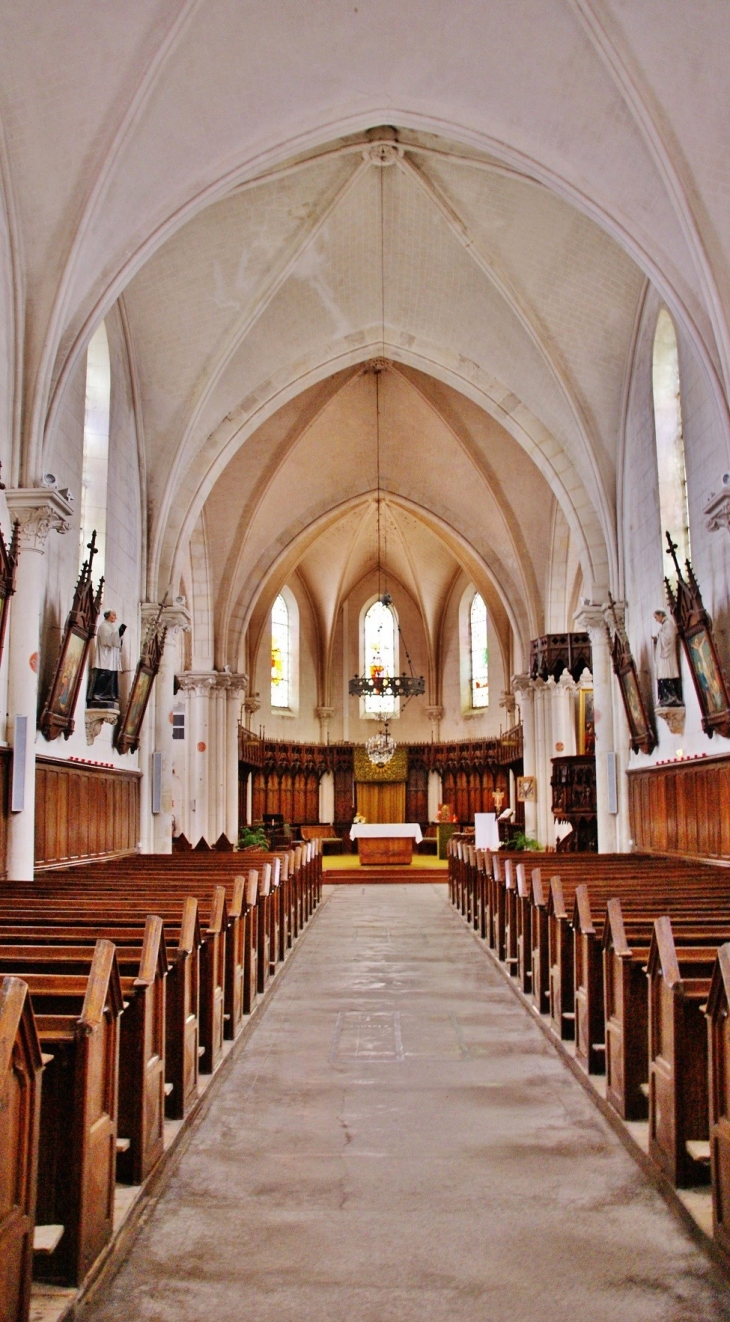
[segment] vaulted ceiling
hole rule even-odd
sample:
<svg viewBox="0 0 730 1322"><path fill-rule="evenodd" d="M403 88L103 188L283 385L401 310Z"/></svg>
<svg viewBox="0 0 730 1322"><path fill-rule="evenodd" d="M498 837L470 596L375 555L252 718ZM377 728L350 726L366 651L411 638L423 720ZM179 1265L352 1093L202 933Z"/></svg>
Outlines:
<svg viewBox="0 0 730 1322"><path fill-rule="evenodd" d="M555 537L580 564L587 593L621 590L615 515L628 373L646 282L653 282L690 338L723 410L730 367L727 183L715 167L729 128L725 59L730 31L729 9L715 0L633 4L626 0L515 0L509 5L462 0L457 17L435 1L265 5L259 0L128 0L122 7L81 0L60 7L34 1L0 7L1 362L2 456L16 481L35 482L69 381L99 318L119 299L132 364L149 528L148 591L152 597L179 583L195 528L205 527L218 654L234 661L282 577L296 569L309 587L325 636L348 584L368 572L373 512L373 360L383 360L383 477L395 572L420 596L426 628L435 634L450 575L465 571L498 601L520 647L565 607L572 590L545 567Z"/></svg>

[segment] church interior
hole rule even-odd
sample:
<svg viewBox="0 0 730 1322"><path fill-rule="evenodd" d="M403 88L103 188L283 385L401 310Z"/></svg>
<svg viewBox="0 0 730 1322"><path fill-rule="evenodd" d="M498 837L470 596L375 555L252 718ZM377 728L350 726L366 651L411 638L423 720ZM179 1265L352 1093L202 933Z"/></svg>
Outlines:
<svg viewBox="0 0 730 1322"><path fill-rule="evenodd" d="M715 1322L730 1318L730 237L727 156L729 12L721 0L492 0L233 4L228 0L72 0L63 6L3 1L0 52L0 724L0 1322L157 1322L190 1318L404 1322L453 1320Z"/></svg>

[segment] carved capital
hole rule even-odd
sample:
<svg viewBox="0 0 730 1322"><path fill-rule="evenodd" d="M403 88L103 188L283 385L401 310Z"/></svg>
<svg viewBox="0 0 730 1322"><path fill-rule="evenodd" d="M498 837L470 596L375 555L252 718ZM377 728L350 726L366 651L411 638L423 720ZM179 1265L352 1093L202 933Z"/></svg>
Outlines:
<svg viewBox="0 0 730 1322"><path fill-rule="evenodd" d="M331 720L335 713L335 707L317 706L315 709L315 715L319 721L327 723ZM256 705L260 706L260 703Z"/></svg>
<svg viewBox="0 0 730 1322"><path fill-rule="evenodd" d="M6 491L6 499L11 518L19 523L19 543L21 551L33 550L43 554L48 535L51 529L63 534L70 529L73 512L70 493L42 487L38 488L19 488Z"/></svg>
<svg viewBox="0 0 730 1322"><path fill-rule="evenodd" d="M246 693L249 678L248 674L226 671L220 677L223 686L226 690L232 700L238 699L242 693Z"/></svg>
<svg viewBox="0 0 730 1322"><path fill-rule="evenodd" d="M179 688L185 693L197 696L207 696L214 687L217 676L212 672L184 672L176 676Z"/></svg>
<svg viewBox="0 0 730 1322"><path fill-rule="evenodd" d="M261 705L260 697L258 693L248 693L244 701L244 708L248 716L251 717L260 709Z"/></svg>
<svg viewBox="0 0 730 1322"><path fill-rule="evenodd" d="M729 485L725 487L725 479L729 475L723 474L723 489L718 493L712 492L703 511L706 517L706 527L708 531L713 532L724 528L730 533L730 479Z"/></svg>
<svg viewBox="0 0 730 1322"><path fill-rule="evenodd" d="M248 683L248 674L236 673L227 670L220 672L213 672L211 677L212 681L212 688L224 695L229 694L235 698L245 691Z"/></svg>
<svg viewBox="0 0 730 1322"><path fill-rule="evenodd" d="M87 709L85 715L86 737L87 744L91 746L100 733L105 723L116 725L119 718L119 707L115 708L93 708Z"/></svg>
<svg viewBox="0 0 730 1322"><path fill-rule="evenodd" d="M501 692L499 702L499 707L505 709L510 718L514 717L516 706L516 694L510 689Z"/></svg>
<svg viewBox="0 0 730 1322"><path fill-rule="evenodd" d="M183 632L188 632L191 627L191 616L184 597L179 596L171 604L164 607L160 616L160 628L166 628L169 634L178 629ZM159 604L152 602L144 602L141 606L142 633L157 619L159 611Z"/></svg>
<svg viewBox="0 0 730 1322"><path fill-rule="evenodd" d="M511 680L512 692L516 696L529 690L532 682L529 672L513 675Z"/></svg>
<svg viewBox="0 0 730 1322"><path fill-rule="evenodd" d="M433 705L426 708L426 714L429 721L435 724L439 724L444 719L445 713L445 709L443 705Z"/></svg>
<svg viewBox="0 0 730 1322"><path fill-rule="evenodd" d="M581 610L576 616L576 624L581 631L589 634L592 647L598 644L607 645L606 628L606 611L609 605L594 602L584 601Z"/></svg>

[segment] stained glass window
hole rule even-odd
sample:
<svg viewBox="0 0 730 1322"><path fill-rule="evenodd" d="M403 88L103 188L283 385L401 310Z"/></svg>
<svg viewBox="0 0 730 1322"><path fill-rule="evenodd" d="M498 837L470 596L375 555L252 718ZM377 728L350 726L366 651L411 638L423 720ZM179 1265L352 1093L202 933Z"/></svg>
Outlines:
<svg viewBox="0 0 730 1322"><path fill-rule="evenodd" d="M664 574L673 579L675 575L674 566L667 549L665 532L669 531L678 548L677 555L682 567L690 552L684 445L682 423L678 349L675 330L669 313L663 308L658 316L653 349L652 375L656 449L657 459Z"/></svg>
<svg viewBox="0 0 730 1322"><path fill-rule="evenodd" d="M488 691L488 642L486 605L480 594L476 593L472 601L470 612L471 690L472 708L487 707L489 702Z"/></svg>
<svg viewBox="0 0 730 1322"><path fill-rule="evenodd" d="M365 673L367 677L375 679L384 674L392 676L395 672L396 660L395 637L395 620L392 610L380 601L376 601L366 613L364 623L364 647ZM392 696L380 696L375 695L364 698L365 713L369 714L386 715L394 713L396 699Z"/></svg>
<svg viewBox="0 0 730 1322"><path fill-rule="evenodd" d="M271 614L271 707L288 708L290 703L291 656L289 610L281 593L274 602Z"/></svg>
<svg viewBox="0 0 730 1322"><path fill-rule="evenodd" d="M87 352L81 507L80 546L80 562L88 555L86 547L95 528L97 535L96 541L97 553L94 563L94 580L105 573L105 557L111 381L110 358L106 328L103 321L90 341Z"/></svg>

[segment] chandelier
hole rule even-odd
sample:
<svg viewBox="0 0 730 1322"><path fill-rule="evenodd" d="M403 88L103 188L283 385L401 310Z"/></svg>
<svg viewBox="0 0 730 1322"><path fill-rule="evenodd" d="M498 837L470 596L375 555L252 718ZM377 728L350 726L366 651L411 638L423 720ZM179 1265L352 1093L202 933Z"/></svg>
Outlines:
<svg viewBox="0 0 730 1322"><path fill-rule="evenodd" d="M367 674L367 663L363 674L353 676L348 682L348 691L351 696L364 697L391 698L407 702L410 698L425 694L425 678L414 674L412 661L396 617L398 635L407 659L410 673L388 674L381 665L373 665ZM379 379L384 363L377 359L373 366L376 390L376 460L377 482L376 506L377 524L377 547L378 601L389 610L392 606L392 597L384 583L385 576L381 511L382 497L380 482L380 426ZM391 751L379 765L389 761L396 747L388 731L386 719L384 731L366 744L371 762L375 760L370 754L370 744L382 737L385 741L385 747L391 747Z"/></svg>
<svg viewBox="0 0 730 1322"><path fill-rule="evenodd" d="M386 718L383 726L376 735L366 741L365 748L370 762L378 766L383 766L390 762L396 750L397 746L389 730L389 723Z"/></svg>

